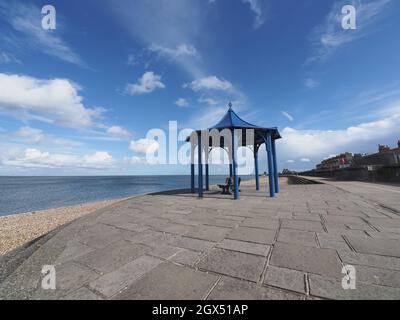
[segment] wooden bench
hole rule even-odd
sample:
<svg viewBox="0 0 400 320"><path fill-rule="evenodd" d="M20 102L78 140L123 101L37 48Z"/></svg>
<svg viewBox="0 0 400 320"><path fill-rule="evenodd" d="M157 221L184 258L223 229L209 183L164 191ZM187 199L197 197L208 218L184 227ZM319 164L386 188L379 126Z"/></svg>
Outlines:
<svg viewBox="0 0 400 320"><path fill-rule="evenodd" d="M232 191L233 193L234 189L233 178L227 178L225 182L225 184L219 184L218 187L222 189L222 194L232 195L231 194ZM238 179L238 187L240 188L241 180L240 176ZM239 190L240 193L240 189Z"/></svg>
<svg viewBox="0 0 400 320"><path fill-rule="evenodd" d="M232 178L227 178L225 182L225 184L218 184L218 187L222 189L222 194L226 194L230 195L231 194L230 192L232 188Z"/></svg>

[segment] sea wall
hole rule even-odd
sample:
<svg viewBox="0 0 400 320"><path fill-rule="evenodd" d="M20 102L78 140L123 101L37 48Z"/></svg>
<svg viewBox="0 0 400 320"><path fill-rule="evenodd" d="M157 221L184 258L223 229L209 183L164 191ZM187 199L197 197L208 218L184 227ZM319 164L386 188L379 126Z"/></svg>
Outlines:
<svg viewBox="0 0 400 320"><path fill-rule="evenodd" d="M374 182L400 182L400 164L395 166L385 166L378 168L374 168L374 170L369 170L368 167L352 168L343 169L330 171L310 171L301 174L307 176L312 176L330 178L341 180L371 181Z"/></svg>

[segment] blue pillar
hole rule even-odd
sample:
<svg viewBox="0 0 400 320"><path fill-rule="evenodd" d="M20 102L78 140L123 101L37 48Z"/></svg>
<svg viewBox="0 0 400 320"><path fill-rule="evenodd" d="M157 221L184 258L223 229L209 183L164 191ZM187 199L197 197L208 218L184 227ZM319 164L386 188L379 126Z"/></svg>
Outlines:
<svg viewBox="0 0 400 320"><path fill-rule="evenodd" d="M254 153L255 163L255 176L256 186L256 190L259 191L260 189L259 171L258 162L258 151L256 145L255 147Z"/></svg>
<svg viewBox="0 0 400 320"><path fill-rule="evenodd" d="M266 140L266 144L268 163L269 185L270 193L270 197L274 197L275 196L274 173L273 167L272 150L272 139L270 135L269 135Z"/></svg>
<svg viewBox="0 0 400 320"><path fill-rule="evenodd" d="M278 170L277 161L276 146L275 139L273 139L272 142L273 163L274 171L274 172L275 192L278 193L280 192L279 185L279 174Z"/></svg>
<svg viewBox="0 0 400 320"><path fill-rule="evenodd" d="M191 193L195 194L195 164L192 163L191 166Z"/></svg>
<svg viewBox="0 0 400 320"><path fill-rule="evenodd" d="M235 136L234 129L232 129L232 157L233 167L232 165L233 171L234 190L234 198L235 200L239 200L240 198L238 182L237 170L236 153Z"/></svg>
<svg viewBox="0 0 400 320"><path fill-rule="evenodd" d="M206 176L206 191L209 191L209 165L207 162L205 166L206 174L205 172Z"/></svg>
<svg viewBox="0 0 400 320"><path fill-rule="evenodd" d="M198 194L199 198L202 198L203 196L203 174L202 155L202 148L201 133L198 133Z"/></svg>
<svg viewBox="0 0 400 320"><path fill-rule="evenodd" d="M195 172L194 171L195 167L194 162L194 142L191 142L190 157L190 190L193 194L195 192L194 179Z"/></svg>
<svg viewBox="0 0 400 320"><path fill-rule="evenodd" d="M233 165L231 164L229 164L229 172L231 179L233 176Z"/></svg>

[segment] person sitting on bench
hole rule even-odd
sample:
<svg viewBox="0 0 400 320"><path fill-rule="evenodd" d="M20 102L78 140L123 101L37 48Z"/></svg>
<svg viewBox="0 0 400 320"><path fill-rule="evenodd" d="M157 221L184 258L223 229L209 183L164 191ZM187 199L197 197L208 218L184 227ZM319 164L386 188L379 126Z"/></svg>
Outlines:
<svg viewBox="0 0 400 320"><path fill-rule="evenodd" d="M231 194L230 191L232 187L233 183L232 182L232 178L227 178L225 182L225 184L219 184L218 187L222 189L222 194L229 194L229 195Z"/></svg>
<svg viewBox="0 0 400 320"><path fill-rule="evenodd" d="M234 187L233 178L232 177L228 178L227 178L224 185L220 184L217 186L222 189L222 194L226 194L230 195L232 194L230 193L234 191ZM240 176L238 179L238 187L240 188L241 180ZM239 188L239 192L241 192L241 191Z"/></svg>
<svg viewBox="0 0 400 320"><path fill-rule="evenodd" d="M231 178L232 180L231 188L230 191L233 192L234 192L234 187L233 178ZM238 177L238 188L241 188L240 187L241 181L241 177ZM239 189L239 192L241 192L241 190Z"/></svg>

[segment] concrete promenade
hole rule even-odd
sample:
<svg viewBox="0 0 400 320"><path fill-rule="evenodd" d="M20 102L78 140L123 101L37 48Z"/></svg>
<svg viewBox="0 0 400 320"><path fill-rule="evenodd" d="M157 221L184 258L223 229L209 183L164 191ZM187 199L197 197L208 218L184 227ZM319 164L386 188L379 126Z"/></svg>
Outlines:
<svg viewBox="0 0 400 320"><path fill-rule="evenodd" d="M10 254L0 258L0 299L237 299L400 299L400 237L399 188L392 186L349 184L343 185L333 182L315 185L289 185L283 182L281 192L276 199L267 198L267 186L264 180L262 192L255 192L253 186L242 185L241 201L234 201L214 189L201 200L184 191L142 196L124 201L81 218ZM43 265L54 265L56 272L56 290L43 290L41 286ZM343 265L353 265L356 271L356 290L342 289Z"/></svg>

